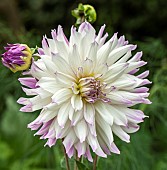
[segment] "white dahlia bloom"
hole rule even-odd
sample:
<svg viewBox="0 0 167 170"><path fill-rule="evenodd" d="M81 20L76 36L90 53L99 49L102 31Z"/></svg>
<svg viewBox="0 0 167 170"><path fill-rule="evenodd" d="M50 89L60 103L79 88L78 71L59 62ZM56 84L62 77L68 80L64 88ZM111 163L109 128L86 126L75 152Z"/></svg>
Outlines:
<svg viewBox="0 0 167 170"><path fill-rule="evenodd" d="M27 126L33 130L38 130L35 135L41 135L40 139L47 139L46 145L50 146L55 145L57 139L63 139L63 144L69 157L73 156L76 150L79 158L82 155L88 158L89 162L93 160L90 151L90 147L98 156L105 157L111 153L120 153L114 142L113 134L117 136L122 140L126 142L130 142L130 137L128 133L136 132L139 128L139 124L146 117L142 111L129 108L140 103L149 104L147 88L142 86L151 83L147 80L148 70L136 76L134 74L138 71L140 67L147 63L141 60L142 52L137 52L133 57L131 52L137 47L127 42L124 36L117 38L117 33L105 43L108 33L103 36L104 26L102 26L98 34L95 34L95 30L88 22L81 24L77 32L75 27L71 27L71 33L69 41L67 40L60 25L57 30L52 30L52 40L44 37L42 41L42 46L39 50L40 59L33 62L28 76L18 79L23 86L23 91L28 95L36 97L28 98L19 98L18 103L26 105L19 110L26 112L32 112L37 110L41 110L40 115L32 122Z"/></svg>

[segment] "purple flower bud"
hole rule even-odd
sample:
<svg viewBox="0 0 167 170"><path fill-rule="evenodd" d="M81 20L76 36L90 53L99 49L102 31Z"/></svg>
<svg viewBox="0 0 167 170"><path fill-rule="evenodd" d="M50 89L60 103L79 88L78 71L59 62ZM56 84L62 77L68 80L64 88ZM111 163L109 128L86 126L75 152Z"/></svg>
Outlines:
<svg viewBox="0 0 167 170"><path fill-rule="evenodd" d="M8 44L8 46L3 48L7 51L3 54L2 55L2 61L3 65L7 67L12 71L14 72L14 73L18 71L22 71L28 69L31 63L32 53L30 49L27 45L23 44Z"/></svg>

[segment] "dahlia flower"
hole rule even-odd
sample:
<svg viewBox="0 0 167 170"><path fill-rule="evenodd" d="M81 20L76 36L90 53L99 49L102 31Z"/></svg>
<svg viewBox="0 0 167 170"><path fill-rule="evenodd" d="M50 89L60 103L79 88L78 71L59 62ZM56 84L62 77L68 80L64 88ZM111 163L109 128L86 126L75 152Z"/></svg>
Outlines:
<svg viewBox="0 0 167 170"><path fill-rule="evenodd" d="M140 103L150 104L148 98L148 88L143 86L150 83L149 79L145 79L150 72L146 71L136 76L135 73L147 62L141 61L142 52L138 52L132 56L132 52L137 46L128 43L122 35L119 39L116 32L106 43L105 41L108 35L107 33L103 36L105 25L101 27L100 32L96 35L95 29L89 23L85 22L80 25L78 32L75 27L71 27L71 34L69 40L65 37L61 26L51 32L52 39L48 39L45 35L42 41L42 48L38 49L39 60L33 62L30 70L26 75L28 76L18 79L24 87L23 90L27 95L35 97L27 98L20 98L17 102L25 106L19 109L24 112L32 112L37 110L41 110L39 116L27 126L33 130L37 130L36 135L41 135L40 139L47 139L46 145L50 147L54 145L58 139L62 139L68 156L71 158L76 150L79 158L82 155L92 162L91 150L101 157L105 157L111 153L119 154L120 152L114 142L114 134L122 140L126 142L130 142L130 138L129 133L134 133L139 129L139 125L146 116L141 110L131 109L130 107Z"/></svg>
<svg viewBox="0 0 167 170"><path fill-rule="evenodd" d="M31 63L32 53L30 49L27 45L23 44L8 44L8 46L3 48L6 50L7 50L3 55L2 53L3 58L2 56L2 61L3 65L7 67L12 71L14 72L14 73L18 71L22 71L28 69Z"/></svg>

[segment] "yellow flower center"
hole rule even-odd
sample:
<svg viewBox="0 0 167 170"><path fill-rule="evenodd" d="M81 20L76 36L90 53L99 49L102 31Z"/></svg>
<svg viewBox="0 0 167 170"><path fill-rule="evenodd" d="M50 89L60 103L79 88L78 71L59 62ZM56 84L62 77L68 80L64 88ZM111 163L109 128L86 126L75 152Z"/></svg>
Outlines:
<svg viewBox="0 0 167 170"><path fill-rule="evenodd" d="M101 100L105 102L109 102L109 99L106 98L105 90L106 84L101 82L101 81L93 77L87 77L79 79L78 83L73 83L72 88L72 89L75 94L82 95L80 96L86 100L86 101L90 103L94 103L98 100Z"/></svg>

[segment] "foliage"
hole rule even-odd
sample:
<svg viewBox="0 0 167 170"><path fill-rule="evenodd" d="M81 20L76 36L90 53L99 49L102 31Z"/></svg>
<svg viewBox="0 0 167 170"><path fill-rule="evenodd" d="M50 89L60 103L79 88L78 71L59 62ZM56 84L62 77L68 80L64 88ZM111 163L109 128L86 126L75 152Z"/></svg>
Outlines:
<svg viewBox="0 0 167 170"><path fill-rule="evenodd" d="M131 143L127 144L116 138L116 141L121 151L120 155L113 154L106 159L102 158L98 160L98 170L108 169L121 170L167 170L167 164L167 107L166 103L167 97L167 51L166 47L167 43L166 23L167 17L167 4L165 0L148 0L144 1L140 0L136 1L130 0L123 1L117 0L107 1L95 0L90 1L90 3L86 0L76 2L71 0L66 1L52 0L49 1L41 0L36 1L32 0L27 1L23 0L18 0L18 10L23 29L19 33L11 26L6 14L2 9L0 13L0 43L2 48L8 42L13 43L17 42L26 43L31 47L40 46L41 36L46 33L50 36L49 32L59 24L63 26L67 35L69 35L69 30L71 26L76 21L72 17L70 11L78 6L78 2L95 6L98 16L95 26L97 30L105 23L107 26L107 31L110 35L119 30L119 35L124 34L133 42L138 44L138 50L144 52L144 59L149 64L143 69L150 69L150 74L149 79L152 81L150 98L153 104L148 106L144 105L138 106L150 117L142 125L139 132L131 135ZM36 117L39 112L31 114L18 112L19 108L16 101L19 97L24 95L17 80L20 73L14 74L0 63L0 100L1 98L0 108L0 169L5 170L58 170L64 169L62 160L63 156L61 141L59 141L54 148L43 147L45 141L37 139L39 137L34 137L32 132L26 127L28 123ZM87 167L92 167L88 161L83 160ZM5 2L5 0L1 0L0 5L1 8L1 2ZM4 50L0 48L1 54Z"/></svg>

